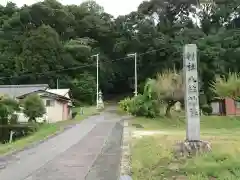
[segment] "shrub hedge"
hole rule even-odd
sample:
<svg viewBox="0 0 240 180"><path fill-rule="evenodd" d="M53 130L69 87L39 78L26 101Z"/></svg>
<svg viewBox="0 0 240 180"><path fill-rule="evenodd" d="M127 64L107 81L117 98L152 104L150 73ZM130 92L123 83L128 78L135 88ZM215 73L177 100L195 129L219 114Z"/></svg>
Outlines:
<svg viewBox="0 0 240 180"><path fill-rule="evenodd" d="M1 143L5 143L9 142L10 134L12 130L14 132L13 139L14 140L18 139L33 133L37 131L40 125L41 124L35 123L26 123L22 124L8 125L0 126L0 141Z"/></svg>

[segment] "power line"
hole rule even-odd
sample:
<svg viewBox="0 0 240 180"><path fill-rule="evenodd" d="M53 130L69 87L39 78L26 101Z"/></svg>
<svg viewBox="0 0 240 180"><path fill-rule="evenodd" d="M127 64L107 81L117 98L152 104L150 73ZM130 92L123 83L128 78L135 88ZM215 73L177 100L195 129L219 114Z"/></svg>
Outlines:
<svg viewBox="0 0 240 180"><path fill-rule="evenodd" d="M69 68L62 69L49 71L42 73L37 73L29 72L26 74L18 75L14 76L10 76L0 77L0 80L7 79L11 79L25 77L25 76L27 77L31 75L37 75L39 76L48 74L61 72L70 70L74 70L88 67L95 66L96 66L96 63L91 64L78 66L77 66ZM138 57L142 56L146 54L150 54L151 53L156 52L167 49L168 48L163 48L159 49L148 51L144 53L140 53L139 52ZM122 60L131 59L131 57L122 57L124 58L119 58L109 61L101 61L101 63L107 63L116 62ZM170 55L174 55L180 52L177 51Z"/></svg>

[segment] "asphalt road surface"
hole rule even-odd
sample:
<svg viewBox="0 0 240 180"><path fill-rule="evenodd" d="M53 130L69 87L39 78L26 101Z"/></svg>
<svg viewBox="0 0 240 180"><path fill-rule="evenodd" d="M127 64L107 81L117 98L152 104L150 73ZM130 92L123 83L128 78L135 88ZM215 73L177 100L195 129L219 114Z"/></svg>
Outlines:
<svg viewBox="0 0 240 180"><path fill-rule="evenodd" d="M117 180L119 176L119 170L121 154L121 143L123 127L121 121L121 117L108 112L105 112L100 114L86 119L81 123L46 141L36 146L13 155L6 158L0 158L0 167L2 166L0 173L0 180Z"/></svg>

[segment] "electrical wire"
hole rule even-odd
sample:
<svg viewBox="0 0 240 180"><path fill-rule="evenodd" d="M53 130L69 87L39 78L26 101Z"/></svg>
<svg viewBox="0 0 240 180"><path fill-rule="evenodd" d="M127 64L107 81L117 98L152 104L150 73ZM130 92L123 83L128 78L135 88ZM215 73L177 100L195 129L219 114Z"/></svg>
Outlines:
<svg viewBox="0 0 240 180"><path fill-rule="evenodd" d="M37 73L29 72L26 74L18 75L14 76L10 76L0 77L0 80L6 79L10 79L19 78L32 75L37 75L39 76L48 74L61 72L70 70L74 70L88 67L95 66L96 66L96 63L91 64L78 66L77 66L69 68L61 69L57 70L49 71L42 73ZM156 52L167 49L168 48L160 48L162 49L158 49L149 51L143 53L139 53L138 56L138 57L141 56L155 52ZM109 61L101 61L101 63L107 63L116 62L122 60L130 59L131 57L127 56L129 57L125 57L116 59ZM173 55L179 53L178 51L170 55Z"/></svg>

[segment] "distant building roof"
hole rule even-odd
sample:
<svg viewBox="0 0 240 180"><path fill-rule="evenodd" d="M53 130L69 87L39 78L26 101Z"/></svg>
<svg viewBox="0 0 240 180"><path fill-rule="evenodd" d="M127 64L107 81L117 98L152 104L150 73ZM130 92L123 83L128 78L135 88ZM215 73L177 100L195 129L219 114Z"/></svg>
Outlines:
<svg viewBox="0 0 240 180"><path fill-rule="evenodd" d="M53 94L58 94L56 95L62 96L66 98L71 99L70 96L69 91L70 93L70 89L47 89L46 91ZM72 101L69 101L68 105L71 106L72 106Z"/></svg>
<svg viewBox="0 0 240 180"><path fill-rule="evenodd" d="M70 99L70 98L57 94L49 92L45 90L38 90L36 91L35 91L21 95L22 96L18 96L18 99L22 99L29 95L33 94L37 94L41 97L50 97L60 99L69 101Z"/></svg>
<svg viewBox="0 0 240 180"><path fill-rule="evenodd" d="M16 97L36 91L41 90L46 90L49 86L46 84L28 84L24 85L0 85L0 94L5 94L10 96L11 97Z"/></svg>
<svg viewBox="0 0 240 180"><path fill-rule="evenodd" d="M69 94L70 89L48 89L45 91L55 94L69 98L70 98L68 92Z"/></svg>

